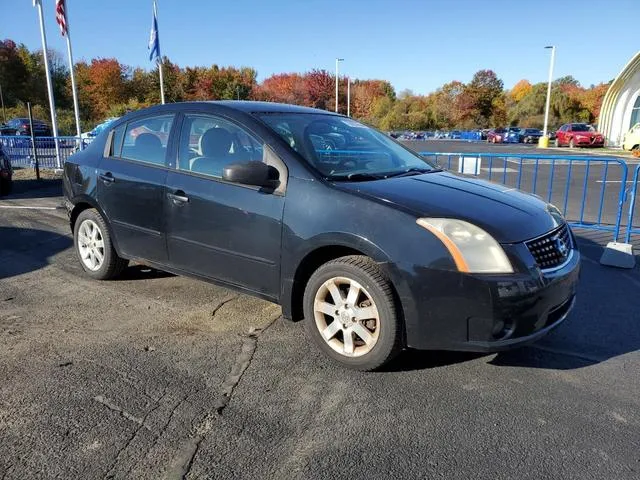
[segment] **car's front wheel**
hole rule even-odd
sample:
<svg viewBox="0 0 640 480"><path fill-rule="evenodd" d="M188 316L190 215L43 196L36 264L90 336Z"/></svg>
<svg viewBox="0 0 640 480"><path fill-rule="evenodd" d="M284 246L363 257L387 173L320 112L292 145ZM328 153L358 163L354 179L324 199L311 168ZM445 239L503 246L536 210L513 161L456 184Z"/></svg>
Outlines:
<svg viewBox="0 0 640 480"><path fill-rule="evenodd" d="M307 332L324 353L344 366L354 369L368 371L377 369L392 359L402 348L402 332L401 321L394 299L392 287L375 262L365 256L346 256L331 261L321 266L310 278L305 289L304 298L304 310Z"/></svg>
<svg viewBox="0 0 640 480"><path fill-rule="evenodd" d="M98 211L94 209L88 209L81 212L76 221L74 229L74 246L82 267L87 274L94 279L105 280L118 276L128 264L128 260L119 257L113 246L106 223Z"/></svg>

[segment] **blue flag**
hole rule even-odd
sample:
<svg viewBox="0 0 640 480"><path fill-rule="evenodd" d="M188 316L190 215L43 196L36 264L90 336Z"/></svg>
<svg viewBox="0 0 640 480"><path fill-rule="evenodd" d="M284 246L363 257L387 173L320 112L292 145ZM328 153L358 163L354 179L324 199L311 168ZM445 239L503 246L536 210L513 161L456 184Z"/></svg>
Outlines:
<svg viewBox="0 0 640 480"><path fill-rule="evenodd" d="M153 7L153 18L148 47L150 51L149 60L161 61L160 47L159 40L156 5L154 0Z"/></svg>

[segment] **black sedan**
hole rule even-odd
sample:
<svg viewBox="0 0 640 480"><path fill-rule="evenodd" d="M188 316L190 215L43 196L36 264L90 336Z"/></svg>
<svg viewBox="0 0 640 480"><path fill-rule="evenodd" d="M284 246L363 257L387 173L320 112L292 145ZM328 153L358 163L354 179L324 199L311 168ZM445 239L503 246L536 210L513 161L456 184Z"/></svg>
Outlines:
<svg viewBox="0 0 640 480"><path fill-rule="evenodd" d="M520 143L531 144L537 144L544 133L540 129L532 128L522 128L519 132L519 139Z"/></svg>
<svg viewBox="0 0 640 480"><path fill-rule="evenodd" d="M31 128L29 118L15 118L7 121L5 129L14 131L13 135L20 135L31 136ZM52 136L52 129L43 121L34 119L32 122L34 136Z"/></svg>
<svg viewBox="0 0 640 480"><path fill-rule="evenodd" d="M223 101L168 104L131 113L116 121L84 150L72 156L64 166L64 191L78 259L88 276L106 280L120 274L132 259L158 268L207 280L281 304L285 319L304 319L310 336L328 356L349 367L364 370L379 368L404 348L496 351L535 340L562 322L574 305L580 260L573 234L557 209L536 197L490 183L446 172L379 132L342 115L314 109L272 103Z"/></svg>

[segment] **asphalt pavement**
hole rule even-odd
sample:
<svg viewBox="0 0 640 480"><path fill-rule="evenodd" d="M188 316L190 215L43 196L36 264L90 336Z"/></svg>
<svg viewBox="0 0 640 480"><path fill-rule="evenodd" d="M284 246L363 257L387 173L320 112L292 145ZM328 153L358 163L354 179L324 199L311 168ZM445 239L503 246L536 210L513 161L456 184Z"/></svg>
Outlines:
<svg viewBox="0 0 640 480"><path fill-rule="evenodd" d="M133 264L118 281L98 282L85 278L75 257L65 215L60 208L59 185L0 199L0 479L73 478L185 478L368 479L372 478L537 479L637 479L640 475L640 334L637 298L640 270L618 270L597 264L606 235L578 232L584 257L581 283L575 310L565 323L535 345L506 353L479 355L444 352L406 352L384 371L373 373L352 372L332 364L307 341L302 325L283 321L277 306L204 283Z"/></svg>

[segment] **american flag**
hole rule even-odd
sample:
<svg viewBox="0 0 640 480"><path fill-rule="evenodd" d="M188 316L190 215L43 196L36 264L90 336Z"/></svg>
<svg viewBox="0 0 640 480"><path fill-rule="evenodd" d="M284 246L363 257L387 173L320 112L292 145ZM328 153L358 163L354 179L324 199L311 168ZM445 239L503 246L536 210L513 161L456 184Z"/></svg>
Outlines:
<svg viewBox="0 0 640 480"><path fill-rule="evenodd" d="M56 12L56 21L59 25L62 36L65 36L67 32L67 23L65 9L65 0L56 0L55 8Z"/></svg>

